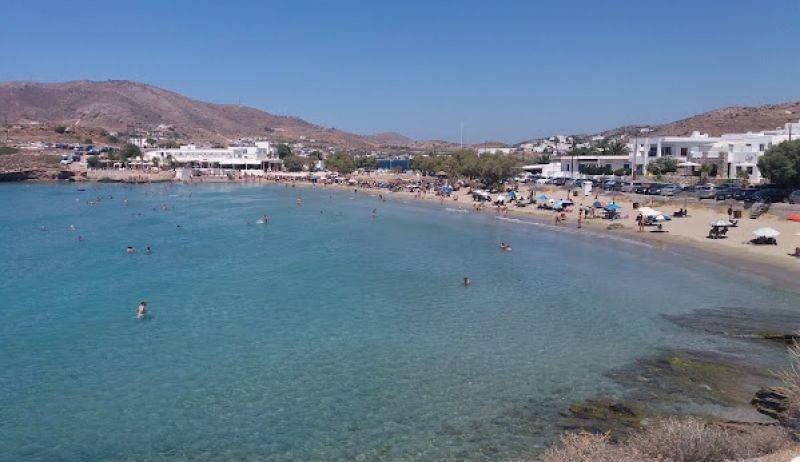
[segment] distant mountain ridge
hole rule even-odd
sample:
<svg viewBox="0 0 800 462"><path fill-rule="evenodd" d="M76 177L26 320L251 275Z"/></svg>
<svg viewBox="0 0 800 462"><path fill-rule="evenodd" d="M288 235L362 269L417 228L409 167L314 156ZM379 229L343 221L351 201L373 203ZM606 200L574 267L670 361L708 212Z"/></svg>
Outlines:
<svg viewBox="0 0 800 462"><path fill-rule="evenodd" d="M343 148L362 149L408 149L439 152L456 148L459 144L440 140L425 140L417 141L397 133L389 132L367 135L360 135L314 124L297 117L276 115L246 106L230 104L217 104L194 100L174 92L143 83L124 80L94 81L81 80L59 83L46 83L19 81L0 82L0 121L15 123L35 122L106 129L112 131L122 131L131 126L151 128L163 124L171 127L190 138L215 141L240 137L265 137L279 140L315 142ZM715 136L719 134L773 129L787 122L800 120L800 101L751 107L734 106L714 110L669 123L658 125L633 125L599 132L604 136L641 134L644 127L649 135L687 135L697 131ZM470 145L474 147L507 147L504 142L487 142Z"/></svg>
<svg viewBox="0 0 800 462"><path fill-rule="evenodd" d="M239 105L210 103L194 100L177 93L146 84L124 80L94 81L81 80L59 83L46 83L14 81L0 83L0 120L16 123L33 122L94 127L117 131L124 130L131 125L155 127L161 124L171 126L176 130L191 137L207 139L253 136L277 137L295 140L306 139L351 148L373 148L385 145L407 145L414 141L399 134L383 134L364 136L313 124L297 117L275 115L253 108Z"/></svg>

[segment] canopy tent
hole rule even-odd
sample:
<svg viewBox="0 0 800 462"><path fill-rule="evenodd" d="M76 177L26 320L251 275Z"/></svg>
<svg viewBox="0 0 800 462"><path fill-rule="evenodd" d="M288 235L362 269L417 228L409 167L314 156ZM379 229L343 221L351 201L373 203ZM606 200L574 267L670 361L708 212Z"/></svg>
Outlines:
<svg viewBox="0 0 800 462"><path fill-rule="evenodd" d="M765 227L754 230L752 234L757 237L775 238L781 234L780 232L772 228L768 227Z"/></svg>

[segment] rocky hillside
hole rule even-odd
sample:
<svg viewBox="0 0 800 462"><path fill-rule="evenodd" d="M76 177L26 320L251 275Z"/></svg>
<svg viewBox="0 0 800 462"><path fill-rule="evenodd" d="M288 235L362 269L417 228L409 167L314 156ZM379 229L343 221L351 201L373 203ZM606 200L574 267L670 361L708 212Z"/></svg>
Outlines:
<svg viewBox="0 0 800 462"><path fill-rule="evenodd" d="M787 122L800 120L800 101L751 107L736 106L717 109L672 122L660 125L626 126L603 132L602 135L607 136L621 134L635 135L640 132L640 128L649 128L652 135L688 135L695 131L708 134L712 136L718 136L724 133L738 133L750 131L770 130L782 126Z"/></svg>
<svg viewBox="0 0 800 462"><path fill-rule="evenodd" d="M0 119L12 123L37 122L51 124L61 124L72 127L97 127L112 131L124 130L132 125L145 128L154 128L164 124L191 138L207 139L230 138L242 136L268 136L279 139L296 140L303 138L342 147L361 148L373 148L388 144L407 144L412 141L397 134L384 134L368 137L319 126L296 117L280 116L242 105L216 104L193 100L177 93L141 83L126 81L76 81L60 83L12 82L0 83Z"/></svg>

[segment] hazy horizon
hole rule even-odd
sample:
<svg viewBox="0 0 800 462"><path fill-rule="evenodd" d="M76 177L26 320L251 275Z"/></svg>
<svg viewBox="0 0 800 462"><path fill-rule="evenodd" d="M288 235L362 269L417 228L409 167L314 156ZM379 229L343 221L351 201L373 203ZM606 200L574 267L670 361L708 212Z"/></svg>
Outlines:
<svg viewBox="0 0 800 462"><path fill-rule="evenodd" d="M624 125L664 123L725 106L749 106L800 100L800 65L786 46L800 37L800 3L782 0L768 8L749 2L674 2L668 5L644 5L620 1L606 6L578 0L567 5L534 5L516 1L491 6L469 1L455 7L442 3L406 2L401 7L363 2L316 4L312 2L268 3L243 2L232 9L209 2L143 2L134 10L122 5L83 1L68 4L46 1L31 5L8 5L0 22L1 79L58 82L73 80L132 80L160 87L203 101L246 105L280 115L296 116L313 123L360 134L395 132L417 140L438 139L457 142L462 121L465 143L496 141L511 143L559 133L591 133Z"/></svg>

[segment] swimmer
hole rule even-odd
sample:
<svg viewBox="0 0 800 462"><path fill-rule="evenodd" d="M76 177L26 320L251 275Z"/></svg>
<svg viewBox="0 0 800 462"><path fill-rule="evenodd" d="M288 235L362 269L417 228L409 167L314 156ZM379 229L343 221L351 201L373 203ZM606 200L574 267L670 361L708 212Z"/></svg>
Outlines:
<svg viewBox="0 0 800 462"><path fill-rule="evenodd" d="M42 225L40 228L41 231L48 231L48 228L46 226Z"/></svg>
<svg viewBox="0 0 800 462"><path fill-rule="evenodd" d="M152 251L150 246L146 246L145 251L146 254L150 255L152 252Z"/></svg>
<svg viewBox="0 0 800 462"><path fill-rule="evenodd" d="M138 306L136 312L136 319L140 319L144 318L147 314L147 306L148 302L146 301L141 301Z"/></svg>
<svg viewBox="0 0 800 462"><path fill-rule="evenodd" d="M504 242L503 241L500 245L501 250L506 251L510 251L511 249L510 245Z"/></svg>
<svg viewBox="0 0 800 462"><path fill-rule="evenodd" d="M257 220L257 223L262 224L267 224L269 220L269 218L267 215L263 215L260 219Z"/></svg>
<svg viewBox="0 0 800 462"><path fill-rule="evenodd" d="M75 225L71 224L70 224L68 228L71 231L75 231L76 229Z"/></svg>
<svg viewBox="0 0 800 462"><path fill-rule="evenodd" d="M464 286L469 286L471 283L470 279L468 277L464 277L463 282Z"/></svg>
<svg viewBox="0 0 800 462"><path fill-rule="evenodd" d="M371 218L376 218L377 214L377 209L373 209L371 213Z"/></svg>
<svg viewBox="0 0 800 462"><path fill-rule="evenodd" d="M128 246L126 250L126 251L128 254L132 254L135 253L135 248L131 246Z"/></svg>
<svg viewBox="0 0 800 462"><path fill-rule="evenodd" d="M77 238L77 240L82 242L84 239L82 235L79 235Z"/></svg>

